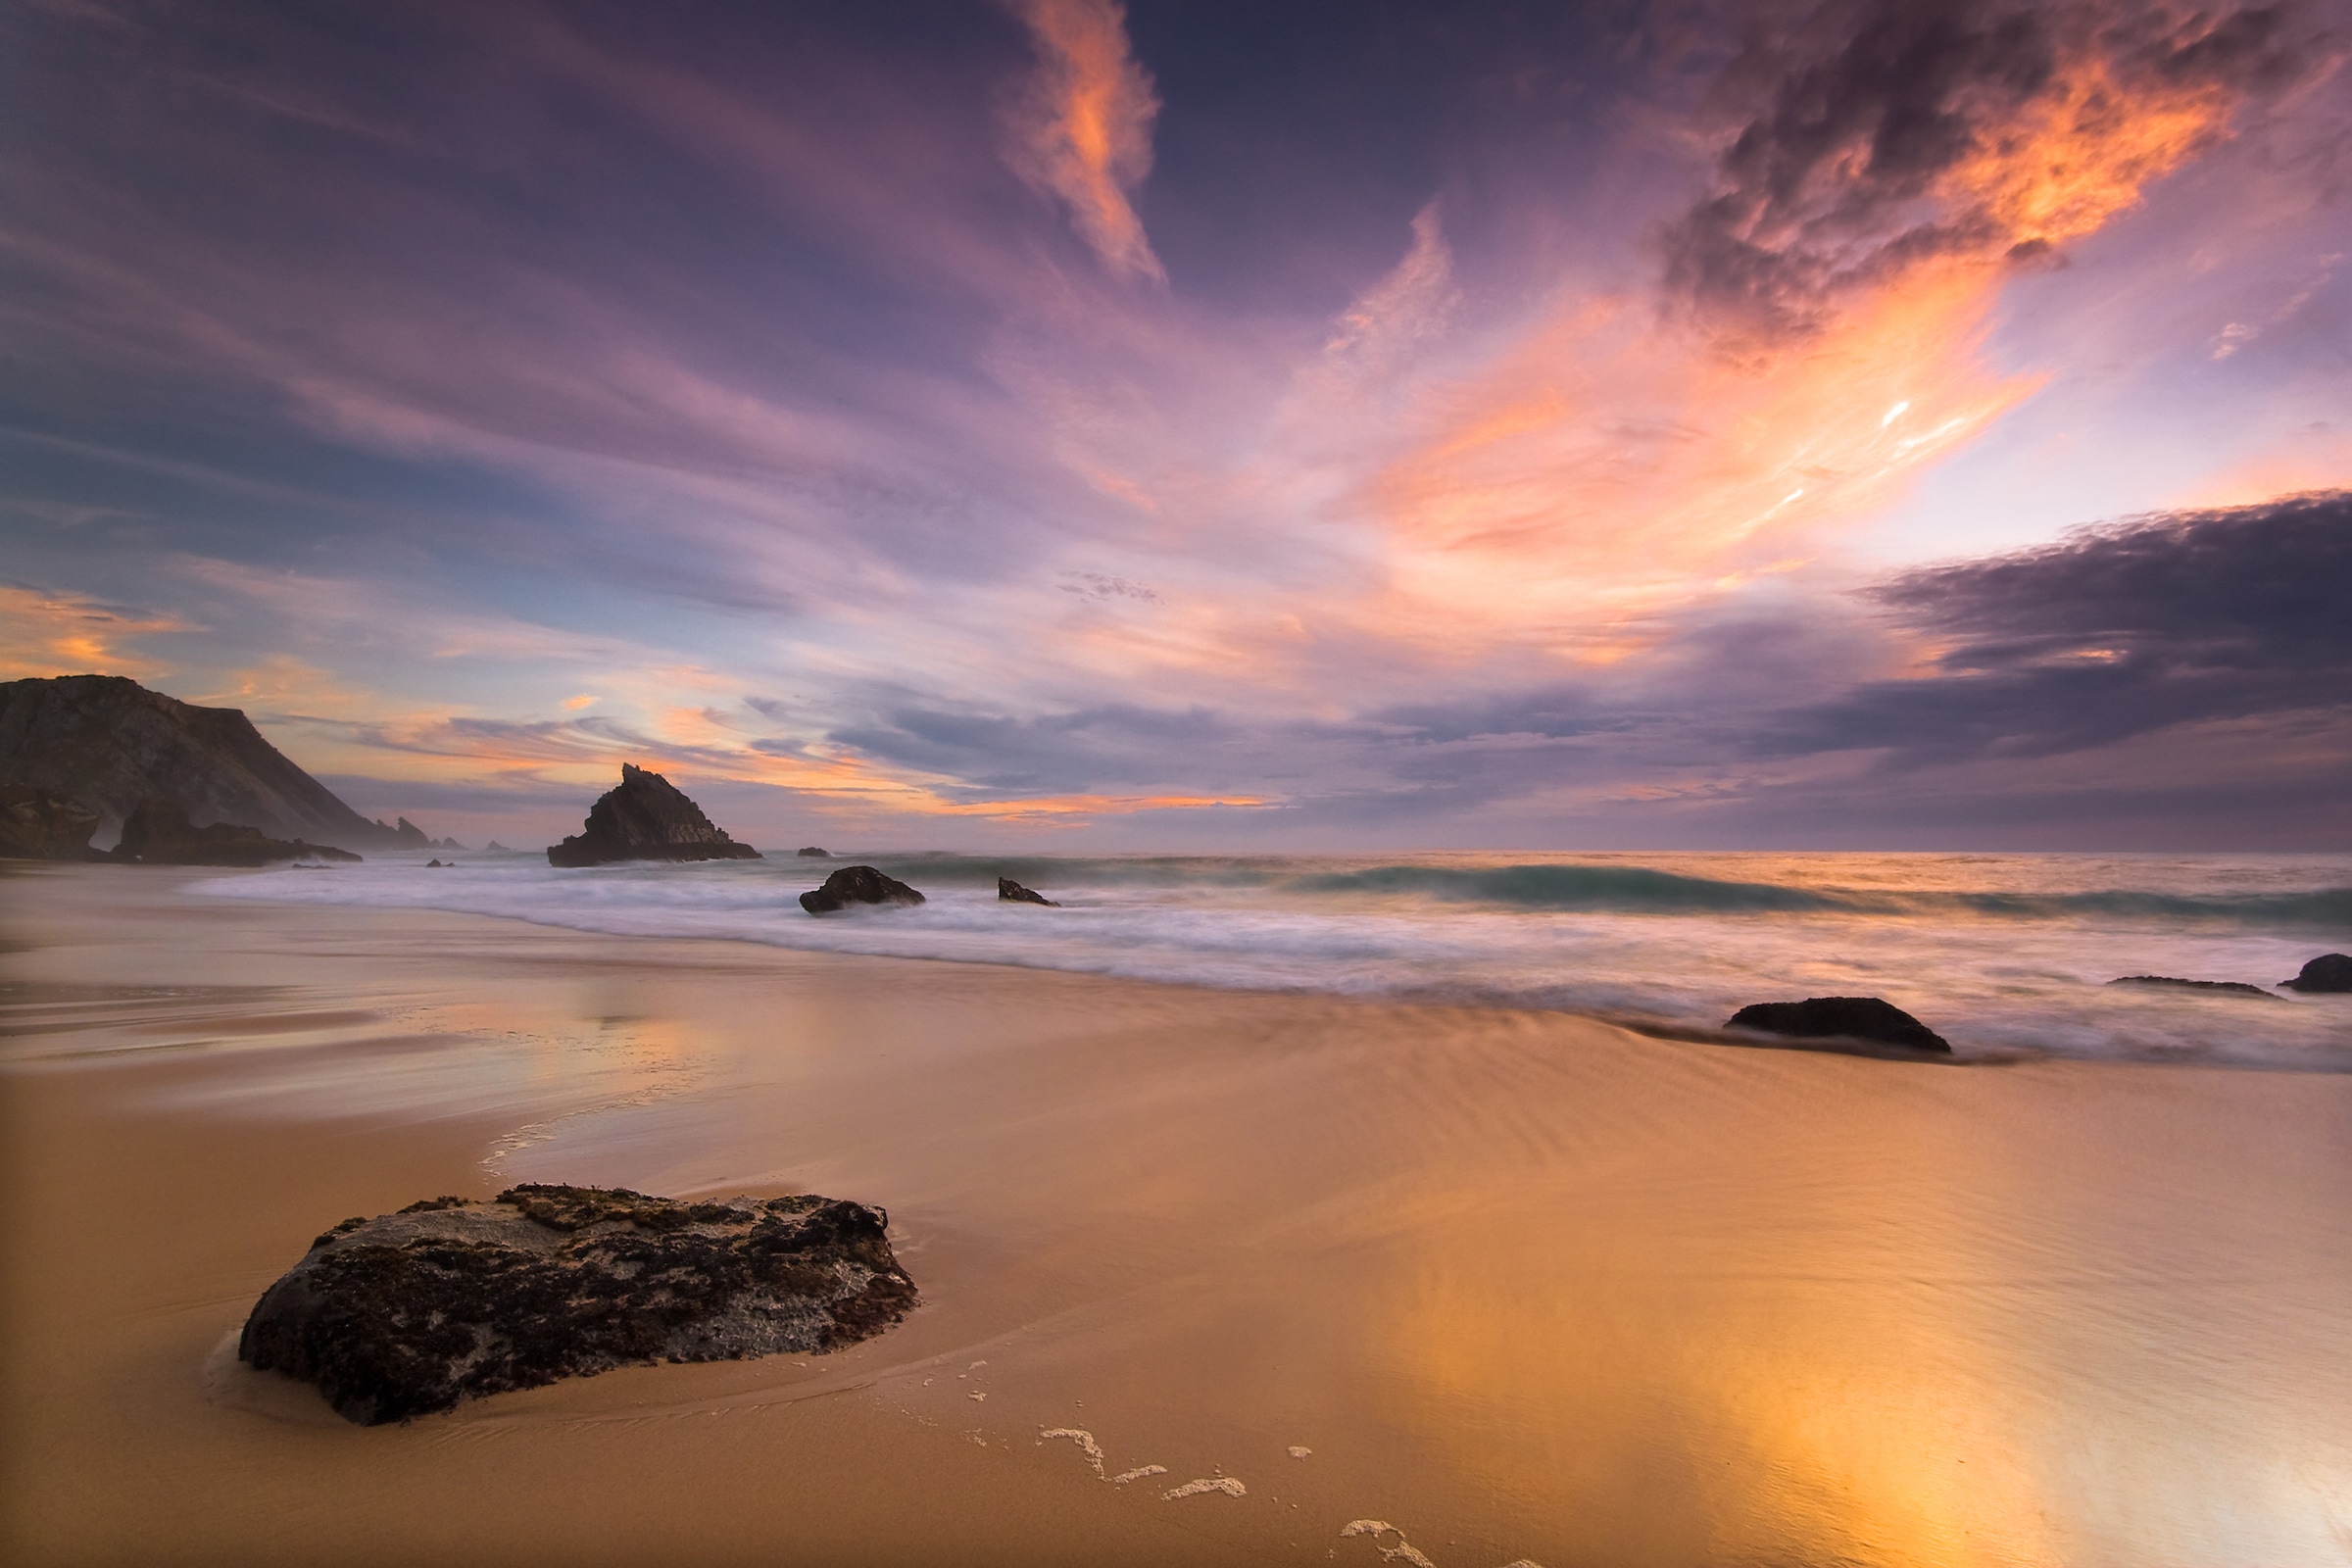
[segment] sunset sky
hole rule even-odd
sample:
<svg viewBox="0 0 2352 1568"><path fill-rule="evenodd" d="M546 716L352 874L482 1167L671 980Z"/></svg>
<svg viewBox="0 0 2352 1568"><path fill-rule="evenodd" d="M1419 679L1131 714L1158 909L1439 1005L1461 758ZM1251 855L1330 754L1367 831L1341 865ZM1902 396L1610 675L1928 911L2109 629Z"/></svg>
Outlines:
<svg viewBox="0 0 2352 1568"><path fill-rule="evenodd" d="M913 3L230 5L23 0L0 19L0 677L103 671L250 713L273 742L365 812L531 846L569 830L625 760L661 768L755 844L1062 849L1849 847L2352 848L2352 111L2348 5L1856 4Z"/></svg>

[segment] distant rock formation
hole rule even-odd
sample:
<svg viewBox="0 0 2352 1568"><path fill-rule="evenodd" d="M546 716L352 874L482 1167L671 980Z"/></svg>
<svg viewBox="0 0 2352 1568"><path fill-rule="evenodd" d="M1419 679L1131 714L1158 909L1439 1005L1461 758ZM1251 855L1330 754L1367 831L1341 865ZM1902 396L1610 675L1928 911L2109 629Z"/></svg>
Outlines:
<svg viewBox="0 0 2352 1568"><path fill-rule="evenodd" d="M852 865L833 872L819 888L800 895L800 904L811 914L834 912L855 904L873 905L893 904L910 906L927 902L920 892L866 865Z"/></svg>
<svg viewBox="0 0 2352 1568"><path fill-rule="evenodd" d="M1030 904L1052 907L1060 907L1057 903L1011 879L1000 877L998 881L998 895L1001 902L1013 902Z"/></svg>
<svg viewBox="0 0 2352 1568"><path fill-rule="evenodd" d="M2262 988L2244 982L2220 982L2152 975L2131 975L2109 981L2110 985L2137 985L2249 995L2271 999L2273 994Z"/></svg>
<svg viewBox="0 0 2352 1568"><path fill-rule="evenodd" d="M820 1353L867 1340L897 1323L917 1301L916 1288L894 1257L882 1209L814 1196L691 1203L625 1191L527 1183L483 1203L453 1197L419 1201L393 1215L346 1220L324 1234L254 1305L239 1339L240 1360L316 1384L337 1411L356 1424L382 1424L448 1409L466 1398L535 1387L626 1365Z"/></svg>
<svg viewBox="0 0 2352 1568"><path fill-rule="evenodd" d="M337 848L270 839L252 826L220 822L197 828L175 803L158 798L135 808L126 821L112 858L150 864L223 866L255 866L286 860L306 859L356 862L363 857Z"/></svg>
<svg viewBox="0 0 2352 1568"><path fill-rule="evenodd" d="M484 853L495 854L507 854L515 853L494 839L486 845Z"/></svg>
<svg viewBox="0 0 2352 1568"><path fill-rule="evenodd" d="M1950 1052L1949 1044L1908 1013L1878 998L1830 997L1809 999L1801 1002L1757 1004L1740 1008L1729 1021L1726 1027L1747 1029L1792 1038L1813 1039L1839 1038L1937 1052Z"/></svg>
<svg viewBox="0 0 2352 1568"><path fill-rule="evenodd" d="M2314 958L2305 964L2296 978L2281 982L2284 988L2307 994L2329 994L2352 993L2352 955L2330 954Z"/></svg>
<svg viewBox="0 0 2352 1568"><path fill-rule="evenodd" d="M621 784L596 801L585 821L583 834L570 836L546 851L551 866L575 867L633 860L699 861L703 860L760 858L759 852L735 841L711 823L694 803L660 774L623 763Z"/></svg>
<svg viewBox="0 0 2352 1568"><path fill-rule="evenodd" d="M0 786L0 858L57 860L86 860L104 858L87 843L101 821L98 812L39 791L20 786Z"/></svg>
<svg viewBox="0 0 2352 1568"><path fill-rule="evenodd" d="M268 743L239 710L195 707L112 675L78 675L0 683L0 783L33 790L98 813L100 835L115 835L137 808L157 799L176 806L192 821L249 824L265 835L362 848L391 847L398 831L367 820Z"/></svg>
<svg viewBox="0 0 2352 1568"><path fill-rule="evenodd" d="M830 852L820 847L809 846L800 848L795 854L800 858L831 858Z"/></svg>

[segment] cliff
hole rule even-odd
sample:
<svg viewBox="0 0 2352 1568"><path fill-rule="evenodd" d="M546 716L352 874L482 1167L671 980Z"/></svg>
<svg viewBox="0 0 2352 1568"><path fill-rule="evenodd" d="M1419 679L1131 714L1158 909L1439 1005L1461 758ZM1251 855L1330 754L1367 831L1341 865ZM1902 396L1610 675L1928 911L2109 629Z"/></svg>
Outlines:
<svg viewBox="0 0 2352 1568"><path fill-rule="evenodd" d="M396 833L360 815L265 740L241 710L191 706L121 677L80 675L0 683L0 785L29 789L98 813L100 837L113 838L135 810L152 802L165 802L195 823L231 823L260 829L265 835L342 847L393 847Z"/></svg>

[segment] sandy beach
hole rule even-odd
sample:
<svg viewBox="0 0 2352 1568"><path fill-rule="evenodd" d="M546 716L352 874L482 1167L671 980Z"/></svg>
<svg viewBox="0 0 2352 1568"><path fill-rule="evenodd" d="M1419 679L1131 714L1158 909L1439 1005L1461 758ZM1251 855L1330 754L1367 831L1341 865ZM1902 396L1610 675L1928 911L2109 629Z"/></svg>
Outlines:
<svg viewBox="0 0 2352 1568"><path fill-rule="evenodd" d="M1662 1041L1573 1016L1219 992L1004 968L578 933L473 915L228 903L185 891L202 874L104 866L17 868L0 877L6 1441L0 1556L21 1563L1416 1563L1451 1568L1726 1563L2302 1565L2352 1553L2352 1080L2341 1075L2060 1061L1951 1067ZM306 1388L236 1366L232 1339L253 1299L328 1224L444 1193L483 1197L526 1179L687 1195L810 1191L881 1204L925 1304L883 1338L830 1357L618 1371L380 1430L347 1426Z"/></svg>

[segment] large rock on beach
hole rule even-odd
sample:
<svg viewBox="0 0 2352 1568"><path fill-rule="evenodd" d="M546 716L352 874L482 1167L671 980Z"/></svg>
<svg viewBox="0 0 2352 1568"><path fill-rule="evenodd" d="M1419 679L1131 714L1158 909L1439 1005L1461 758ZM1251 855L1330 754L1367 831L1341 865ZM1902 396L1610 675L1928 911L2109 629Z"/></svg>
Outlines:
<svg viewBox="0 0 2352 1568"><path fill-rule="evenodd" d="M917 1291L891 1251L882 1209L815 1196L692 1203L616 1189L526 1184L485 1202L449 1197L421 1201L387 1217L347 1220L325 1234L253 1307L238 1343L242 1361L316 1384L337 1411L358 1424L380 1424L452 1408L461 1400L635 1364L747 1359L778 1352L818 1353L853 1345L892 1327L916 1303Z"/></svg>
<svg viewBox="0 0 2352 1568"><path fill-rule="evenodd" d="M0 857L56 860L84 860L104 858L87 844L102 819L97 811L42 792L19 786L0 786Z"/></svg>
<svg viewBox="0 0 2352 1568"><path fill-rule="evenodd" d="M1016 902L1052 907L1060 907L1057 903L1011 879L1000 877L997 883L1000 902Z"/></svg>
<svg viewBox="0 0 2352 1568"><path fill-rule="evenodd" d="M1840 1039L1948 1053L1950 1045L1911 1015L1879 998L1828 997L1789 1003L1755 1004L1740 1008L1726 1026L1802 1039Z"/></svg>
<svg viewBox="0 0 2352 1568"><path fill-rule="evenodd" d="M551 866L574 867L634 860L689 861L760 858L759 851L734 841L712 823L691 800L660 774L623 763L621 784L596 801L585 821L583 834L570 836L546 851Z"/></svg>
<svg viewBox="0 0 2352 1568"><path fill-rule="evenodd" d="M2283 987L2306 994L2352 993L2352 955L2330 954L2314 958L2304 965L2297 977L2281 982Z"/></svg>
<svg viewBox="0 0 2352 1568"><path fill-rule="evenodd" d="M174 802L158 799L138 807L125 821L113 858L149 864L250 867L289 860L360 861L362 857L335 847L270 839L255 826L223 822L197 827Z"/></svg>
<svg viewBox="0 0 2352 1568"><path fill-rule="evenodd" d="M867 865L852 865L833 872L819 888L800 895L800 904L811 914L834 912L854 905L920 905L926 902L923 893Z"/></svg>

